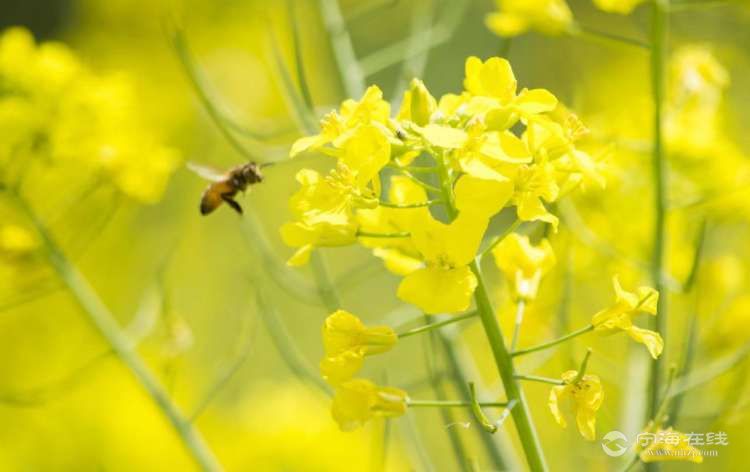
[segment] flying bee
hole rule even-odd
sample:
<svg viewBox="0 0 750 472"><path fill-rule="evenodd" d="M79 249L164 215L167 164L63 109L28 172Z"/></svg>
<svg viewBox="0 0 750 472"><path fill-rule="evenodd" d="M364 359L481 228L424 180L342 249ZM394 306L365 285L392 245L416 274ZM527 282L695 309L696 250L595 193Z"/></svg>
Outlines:
<svg viewBox="0 0 750 472"><path fill-rule="evenodd" d="M211 182L204 192L201 198L200 211L202 215L207 215L219 207L222 203L226 203L239 214L243 213L242 208L234 198L238 192L244 192L248 186L262 182L263 178L261 171L262 165L252 162L234 167L225 173L200 165L188 162L187 166L190 170Z"/></svg>

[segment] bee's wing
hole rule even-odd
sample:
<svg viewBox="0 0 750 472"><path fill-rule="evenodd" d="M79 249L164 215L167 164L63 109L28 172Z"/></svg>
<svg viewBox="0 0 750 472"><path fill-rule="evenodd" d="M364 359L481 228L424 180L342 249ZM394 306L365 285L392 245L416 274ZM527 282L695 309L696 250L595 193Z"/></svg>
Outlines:
<svg viewBox="0 0 750 472"><path fill-rule="evenodd" d="M187 168L199 176L205 179L213 182L217 182L221 181L225 179L225 174L213 168L198 164L189 161L186 165Z"/></svg>

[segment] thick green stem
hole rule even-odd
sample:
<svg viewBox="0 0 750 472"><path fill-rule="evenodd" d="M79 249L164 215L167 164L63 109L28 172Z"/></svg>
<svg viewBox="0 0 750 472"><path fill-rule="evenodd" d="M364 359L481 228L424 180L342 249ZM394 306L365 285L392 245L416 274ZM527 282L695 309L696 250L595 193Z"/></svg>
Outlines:
<svg viewBox="0 0 750 472"><path fill-rule="evenodd" d="M518 403L511 413L528 462L529 468L533 471L542 471L547 469L541 445L532 422L530 411L522 390L516 379L511 357L508 351L496 317L479 267L475 260L469 265L477 278L478 283L475 293L475 299L484 330L492 351L495 362L505 390L506 396L509 401L516 400Z"/></svg>
<svg viewBox="0 0 750 472"><path fill-rule="evenodd" d="M18 195L16 199L19 207L34 226L41 240L51 265L70 292L87 315L94 326L108 343L115 354L133 374L170 423L195 461L203 471L221 471L220 465L198 432L178 408L139 356L114 317L85 278L69 260L58 245L54 241L49 230L23 198Z"/></svg>
<svg viewBox="0 0 750 472"><path fill-rule="evenodd" d="M504 387L507 400L518 402L511 412L530 470L535 471L543 471L547 469L540 442L531 419L529 408L520 385L514 377L515 371L510 353L507 348L486 287L478 262L479 258L475 258L469 265L477 280L477 286L474 295L476 306L500 376ZM440 173L441 189L449 218L454 219L457 214L453 190L451 173L443 155L438 161Z"/></svg>
<svg viewBox="0 0 750 472"><path fill-rule="evenodd" d="M654 110L653 121L652 176L654 191L654 213L653 244L651 266L651 276L655 289L660 293L654 327L661 335L664 341L665 353L654 363L650 383L650 402L648 417L653 417L659 404L659 397L668 343L668 294L664 292L666 286L664 272L667 265L665 248L666 240L667 180L667 159L664 147L663 124L663 108L665 77L665 60L667 45L669 0L654 0L653 5L651 33L651 84Z"/></svg>

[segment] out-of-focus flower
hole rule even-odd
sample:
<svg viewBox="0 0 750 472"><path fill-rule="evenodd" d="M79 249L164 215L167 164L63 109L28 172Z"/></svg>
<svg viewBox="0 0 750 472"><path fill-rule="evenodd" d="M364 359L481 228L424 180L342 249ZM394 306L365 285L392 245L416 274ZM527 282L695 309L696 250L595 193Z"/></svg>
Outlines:
<svg viewBox="0 0 750 472"><path fill-rule="evenodd" d="M489 29L500 36L509 37L520 35L530 30L534 30L545 34L556 35L564 32L573 24L573 15L565 0L496 0L498 11L488 15L485 20Z"/></svg>
<svg viewBox="0 0 750 472"><path fill-rule="evenodd" d="M685 434L675 430L671 427L665 430L660 428L653 432L647 430L643 433L639 434L636 449L642 462L646 463L668 461L681 461L697 463L703 463L703 458L700 451L691 445L689 437Z"/></svg>
<svg viewBox="0 0 750 472"><path fill-rule="evenodd" d="M34 253L39 248L39 242L30 231L20 226L13 224L5 224L0 229L0 259L8 261L17 261L26 258Z"/></svg>
<svg viewBox="0 0 750 472"><path fill-rule="evenodd" d="M364 357L385 352L391 349L398 339L392 328L385 326L366 327L359 318L344 310L338 310L327 317L323 326L322 335L326 357L320 362L320 368L324 378L330 383L335 385L354 376L361 368Z"/></svg>
<svg viewBox="0 0 750 472"><path fill-rule="evenodd" d="M593 0L596 7L606 12L615 13L626 15L630 13L639 5L646 0Z"/></svg>
<svg viewBox="0 0 750 472"><path fill-rule="evenodd" d="M541 278L549 271L556 261L553 251L548 241L544 239L536 246L530 243L528 236L511 233L502 240L492 251L496 264L504 274L512 292L515 298L528 301L536 297Z"/></svg>
<svg viewBox="0 0 750 472"><path fill-rule="evenodd" d="M477 285L477 278L468 266L475 256L488 222L487 217L482 217L463 211L452 223L446 224L436 220L430 216L412 230L411 238L416 248L424 259L426 266L406 276L399 286L397 295L401 299L415 305L429 314L464 312L470 305L472 296Z"/></svg>
<svg viewBox="0 0 750 472"><path fill-rule="evenodd" d="M639 312L644 312L656 316L659 293L651 287L640 287L636 289L635 293L624 290L619 283L619 279L615 275L613 282L616 298L614 305L600 311L593 316L592 323L596 332L605 334L620 331L624 331L634 340L645 345L654 359L658 358L663 349L663 341L659 333L634 326L631 318Z"/></svg>
<svg viewBox="0 0 750 472"><path fill-rule="evenodd" d="M604 395L599 376L587 374L577 381L578 371L570 370L563 373L561 377L565 385L556 386L551 389L548 402L549 408L556 421L561 427L566 428L567 423L560 409L560 403L567 399L572 400L572 409L575 413L577 426L580 433L585 439L592 441L596 439L596 413L602 405Z"/></svg>
<svg viewBox="0 0 750 472"><path fill-rule="evenodd" d="M0 127L5 130L0 141L0 163L13 159L36 159L43 157L74 169L82 168L107 177L123 193L137 200L148 203L157 201L161 196L168 180L179 161L177 151L162 145L153 131L143 126L138 110L134 106L138 101L127 78L123 76L97 76L87 69L66 46L56 43L45 43L37 46L29 32L18 27L5 31L0 39L0 80L3 84L3 96L0 100Z"/></svg>
<svg viewBox="0 0 750 472"><path fill-rule="evenodd" d="M395 417L405 414L407 406L407 395L405 391L392 387L381 387L366 379L352 379L342 383L337 386L332 406L332 416L343 431L351 431L360 427L374 417Z"/></svg>

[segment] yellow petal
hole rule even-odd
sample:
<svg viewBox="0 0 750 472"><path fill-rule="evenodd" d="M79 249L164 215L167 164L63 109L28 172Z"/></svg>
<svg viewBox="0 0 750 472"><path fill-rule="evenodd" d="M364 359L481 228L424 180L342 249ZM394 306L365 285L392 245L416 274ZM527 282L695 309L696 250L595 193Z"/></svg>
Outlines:
<svg viewBox="0 0 750 472"><path fill-rule="evenodd" d="M383 260L386 267L391 273L402 276L408 275L424 267L424 263L421 259L410 256L397 249L381 248L373 248L373 254L377 257Z"/></svg>
<svg viewBox="0 0 750 472"><path fill-rule="evenodd" d="M430 124L420 129L419 128L420 133L429 144L433 146L449 149L458 149L464 146L468 139L467 133L462 130L442 125Z"/></svg>
<svg viewBox="0 0 750 472"><path fill-rule="evenodd" d="M663 340L659 333L649 330L640 328L635 326L630 326L626 331L631 338L637 342L644 344L647 348L651 356L656 360L662 352L663 348Z"/></svg>
<svg viewBox="0 0 750 472"><path fill-rule="evenodd" d="M344 381L352 378L362 368L363 362L363 356L353 351L345 351L338 355L325 357L320 363L319 367L323 378L332 385L336 385Z"/></svg>
<svg viewBox="0 0 750 472"><path fill-rule="evenodd" d="M519 95L515 102L516 107L522 112L528 114L538 114L552 111L556 108L558 101L556 97L546 89L524 89Z"/></svg>
<svg viewBox="0 0 750 472"><path fill-rule="evenodd" d="M567 423L564 417L561 412L560 407L560 402L568 387L564 386L556 386L551 389L548 400L548 406L556 422L563 428L567 428Z"/></svg>
<svg viewBox="0 0 750 472"><path fill-rule="evenodd" d="M456 206L459 211L473 212L490 218L504 208L510 199L513 193L513 183L509 180L502 182L495 180L487 180L481 179L468 175L461 176L455 186L455 202Z"/></svg>
<svg viewBox="0 0 750 472"><path fill-rule="evenodd" d="M397 296L402 300L417 306L427 314L456 313L467 310L471 303L471 298L477 285L476 278L468 266L455 269L445 270L437 268L424 268L410 274L404 278L398 288Z"/></svg>

